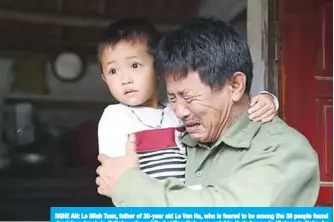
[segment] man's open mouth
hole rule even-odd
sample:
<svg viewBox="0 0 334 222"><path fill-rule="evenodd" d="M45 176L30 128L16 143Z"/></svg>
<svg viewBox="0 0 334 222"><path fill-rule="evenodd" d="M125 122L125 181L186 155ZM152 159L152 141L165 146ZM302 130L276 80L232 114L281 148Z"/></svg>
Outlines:
<svg viewBox="0 0 334 222"><path fill-rule="evenodd" d="M190 124L186 124L187 129L188 128L195 127L197 127L201 125L198 123L194 123Z"/></svg>

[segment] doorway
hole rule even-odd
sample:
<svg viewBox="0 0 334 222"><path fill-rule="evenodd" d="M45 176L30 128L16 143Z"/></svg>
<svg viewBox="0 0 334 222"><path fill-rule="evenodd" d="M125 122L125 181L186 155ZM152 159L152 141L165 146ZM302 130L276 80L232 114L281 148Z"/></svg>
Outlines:
<svg viewBox="0 0 334 222"><path fill-rule="evenodd" d="M321 187L317 205L326 206L333 206L333 86L333 0L280 0L279 3L281 30L281 47L279 63L279 91L282 116L287 123L298 130L307 137L318 154L320 167L321 181Z"/></svg>

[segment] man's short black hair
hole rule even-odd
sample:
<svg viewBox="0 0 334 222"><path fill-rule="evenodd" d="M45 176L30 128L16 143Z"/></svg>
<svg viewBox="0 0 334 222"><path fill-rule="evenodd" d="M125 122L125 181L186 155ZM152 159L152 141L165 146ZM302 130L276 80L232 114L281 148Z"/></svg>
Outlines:
<svg viewBox="0 0 334 222"><path fill-rule="evenodd" d="M117 21L110 24L102 31L100 40L97 48L99 63L103 52L107 47L111 47L115 46L118 42L124 41L134 43L138 42L146 45L148 51L155 59L157 51L157 46L160 39L160 32L156 29L154 25L146 19L142 18L128 18L122 19Z"/></svg>
<svg viewBox="0 0 334 222"><path fill-rule="evenodd" d="M176 30L172 31L163 37L158 47L157 66L159 73L166 75L172 75L176 79L186 77L190 71L195 71L199 72L200 77L203 83L208 85L212 88L220 89L225 84L226 80L232 76L236 72L241 72L245 74L247 79L245 92L249 94L253 75L253 65L249 49L247 42L240 37L231 26L220 20L212 18L199 18L191 21L181 26Z"/></svg>

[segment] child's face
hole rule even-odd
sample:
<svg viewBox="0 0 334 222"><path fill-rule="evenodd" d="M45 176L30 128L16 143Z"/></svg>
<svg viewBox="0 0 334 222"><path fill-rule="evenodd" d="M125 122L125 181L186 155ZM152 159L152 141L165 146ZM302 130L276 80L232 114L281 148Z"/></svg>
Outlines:
<svg viewBox="0 0 334 222"><path fill-rule="evenodd" d="M123 41L116 44L115 46L106 48L101 55L101 63L103 71L102 78L106 82L111 93L118 101L124 104L132 106L145 105L151 106L145 103L155 102L151 100L156 100L156 76L154 70L154 59L147 51L146 45L139 42L137 43L131 43Z"/></svg>

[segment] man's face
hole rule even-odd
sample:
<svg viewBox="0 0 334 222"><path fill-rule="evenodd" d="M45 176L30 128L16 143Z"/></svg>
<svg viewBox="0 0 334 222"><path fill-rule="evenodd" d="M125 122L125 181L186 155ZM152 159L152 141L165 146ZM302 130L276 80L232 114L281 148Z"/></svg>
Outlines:
<svg viewBox="0 0 334 222"><path fill-rule="evenodd" d="M227 122L231 115L232 99L232 94L229 86L227 83L222 89L216 90L212 89L201 81L197 72L190 72L187 77L175 80L172 75L167 75L166 82L168 97L173 110L179 119L183 121L190 136L197 141L203 143L208 143L217 141L219 138L225 123Z"/></svg>

